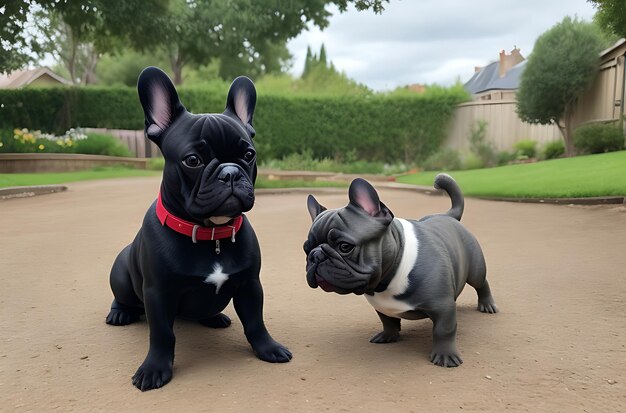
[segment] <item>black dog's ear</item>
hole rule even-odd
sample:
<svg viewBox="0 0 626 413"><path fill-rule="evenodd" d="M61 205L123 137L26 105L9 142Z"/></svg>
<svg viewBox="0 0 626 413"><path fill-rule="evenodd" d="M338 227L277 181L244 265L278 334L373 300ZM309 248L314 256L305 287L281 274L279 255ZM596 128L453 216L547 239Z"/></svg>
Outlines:
<svg viewBox="0 0 626 413"><path fill-rule="evenodd" d="M314 221L317 216L322 212L326 210L327 208L318 203L318 202L312 195L308 195L307 202L307 207L310 215L313 221Z"/></svg>
<svg viewBox="0 0 626 413"><path fill-rule="evenodd" d="M140 101L144 111L145 117L145 130L147 137L159 145L162 132L173 123L173 122L185 109L180 101L176 90L173 84L169 78L161 69L154 67L148 67L141 72L138 81L138 90Z"/></svg>
<svg viewBox="0 0 626 413"><path fill-rule="evenodd" d="M252 81L248 78L244 76L240 76L233 81L230 87L227 99L226 108L224 113L233 117L236 117L243 122L252 139L255 135L255 131L252 125L253 116L256 104L256 90Z"/></svg>
<svg viewBox="0 0 626 413"><path fill-rule="evenodd" d="M349 189L349 196L350 204L365 211L370 216L381 220L384 224L388 225L394 218L393 214L379 199L377 192L371 184L362 178L353 179Z"/></svg>

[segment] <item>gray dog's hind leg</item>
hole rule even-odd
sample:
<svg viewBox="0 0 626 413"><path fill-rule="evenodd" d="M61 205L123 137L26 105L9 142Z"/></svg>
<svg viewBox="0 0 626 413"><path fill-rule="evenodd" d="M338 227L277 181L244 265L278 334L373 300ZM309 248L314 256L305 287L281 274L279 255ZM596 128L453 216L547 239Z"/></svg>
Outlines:
<svg viewBox="0 0 626 413"><path fill-rule="evenodd" d="M110 282L113 293L115 297L111 305L111 309L106 319L107 324L119 326L130 324L139 320L140 316L144 313L143 304L134 292L128 271L128 257L130 245L120 252L113 265L110 276Z"/></svg>
<svg viewBox="0 0 626 413"><path fill-rule="evenodd" d="M399 335L401 328L401 320L398 318L390 317L377 311L377 313L383 325L384 330L373 337L370 340L371 343L387 343L394 342L398 341Z"/></svg>
<svg viewBox="0 0 626 413"><path fill-rule="evenodd" d="M475 287L478 295L478 309L480 312L493 314L498 312L497 307L491 293L489 285L486 279L485 279L482 287L478 288Z"/></svg>
<svg viewBox="0 0 626 413"><path fill-rule="evenodd" d="M489 285L486 279L486 266L482 254L478 256L474 256L474 263L476 263L471 270L469 277L468 275L467 283L472 286L476 290L478 297L478 305L477 309L481 312L486 313L495 313L498 311L494 300L491 293Z"/></svg>

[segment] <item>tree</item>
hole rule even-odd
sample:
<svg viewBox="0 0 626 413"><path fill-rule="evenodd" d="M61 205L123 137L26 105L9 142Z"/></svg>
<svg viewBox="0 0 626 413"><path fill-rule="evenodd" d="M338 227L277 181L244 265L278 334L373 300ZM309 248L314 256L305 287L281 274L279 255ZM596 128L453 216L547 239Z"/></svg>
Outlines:
<svg viewBox="0 0 626 413"><path fill-rule="evenodd" d="M57 38L73 39L78 50L88 48L97 57L102 53L113 49L118 45L130 46L140 52L151 53L159 47L164 47L168 52L174 78L178 83L182 82L182 70L187 65L203 65L218 57L224 61L224 69L219 72L225 76L235 62L244 63L264 72L270 72L289 60L285 45L288 40L301 32L310 22L321 28L327 27L330 14L325 7L329 4L336 4L342 13L351 3L359 10L371 9L380 14L389 0L204 0L13 0L0 7L0 72L18 68L34 59L35 54L42 52L42 44L35 34L27 29L29 16L36 12L52 15L67 26L61 30L67 35L56 34ZM58 43L48 41L43 44L59 56Z"/></svg>
<svg viewBox="0 0 626 413"><path fill-rule="evenodd" d="M13 0L15 1L4 2L0 7L0 73L2 73L21 68L34 58L35 55L40 51L40 47L36 39L31 36L29 30L28 19L32 4L31 0ZM53 0L44 0L40 2L46 5L53 2Z"/></svg>
<svg viewBox="0 0 626 413"><path fill-rule="evenodd" d="M51 54L65 67L74 83L90 84L95 82L95 69L102 53L118 49L125 44L141 44L153 41L152 33L158 29L154 22L165 13L166 0L149 0L142 2L135 0L122 2L103 0L72 0L58 3L52 7L43 8L34 12L42 39L40 43L43 51Z"/></svg>
<svg viewBox="0 0 626 413"><path fill-rule="evenodd" d="M597 8L597 11L594 20L607 31L616 35L621 38L626 36L626 7L623 0L587 0Z"/></svg>
<svg viewBox="0 0 626 413"><path fill-rule="evenodd" d="M517 112L522 120L535 124L556 124L564 138L566 156L574 156L572 121L576 102L594 78L599 66L599 54L603 46L601 37L593 25L570 17L565 17L562 22L558 23L538 38L522 75L517 98Z"/></svg>

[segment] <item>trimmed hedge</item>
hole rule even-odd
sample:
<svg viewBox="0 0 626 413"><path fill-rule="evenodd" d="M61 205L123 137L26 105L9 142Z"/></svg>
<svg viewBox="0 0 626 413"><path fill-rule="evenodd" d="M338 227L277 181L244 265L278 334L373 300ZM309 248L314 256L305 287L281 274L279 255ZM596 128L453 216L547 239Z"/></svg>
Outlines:
<svg viewBox="0 0 626 413"><path fill-rule="evenodd" d="M593 154L617 151L624 149L624 135L622 130L619 126L612 124L596 123L598 124L591 124L579 127L574 132L574 145L580 152Z"/></svg>
<svg viewBox="0 0 626 413"><path fill-rule="evenodd" d="M456 105L467 99L467 95L459 89L444 90L440 89L434 92L409 96L378 95L365 97L312 97L267 95L259 96L255 116L256 142L262 159L279 159L291 154L310 150L316 159L331 158L340 160L351 151L361 160L393 162L401 161L409 163L424 159L439 149ZM0 129L27 128L59 133L76 126L121 129L143 129L143 114L135 88L87 88L60 88L0 90ZM181 100L188 110L195 113L223 112L227 91L205 90L201 88L187 89L183 87L178 90Z"/></svg>

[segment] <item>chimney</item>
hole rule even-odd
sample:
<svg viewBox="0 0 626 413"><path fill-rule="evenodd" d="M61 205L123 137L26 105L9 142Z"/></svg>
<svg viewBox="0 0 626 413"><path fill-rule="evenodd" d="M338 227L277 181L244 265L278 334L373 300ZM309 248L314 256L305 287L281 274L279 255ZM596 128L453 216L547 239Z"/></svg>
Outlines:
<svg viewBox="0 0 626 413"><path fill-rule="evenodd" d="M500 51L499 56L499 76L500 78L504 77L505 74L508 69L506 65L507 65L507 56L505 51L504 49Z"/></svg>
<svg viewBox="0 0 626 413"><path fill-rule="evenodd" d="M506 54L504 49L500 52L499 57L499 77L504 77L507 71L519 63L526 59L521 55L520 50L515 45L510 54Z"/></svg>

